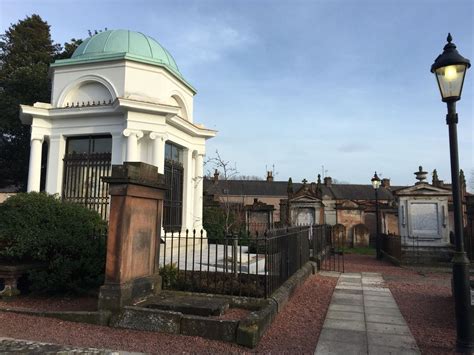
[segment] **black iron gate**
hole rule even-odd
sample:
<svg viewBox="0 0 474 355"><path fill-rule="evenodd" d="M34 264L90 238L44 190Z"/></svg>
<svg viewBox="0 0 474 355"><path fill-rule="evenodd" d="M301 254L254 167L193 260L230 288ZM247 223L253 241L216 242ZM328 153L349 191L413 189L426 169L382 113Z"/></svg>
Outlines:
<svg viewBox="0 0 474 355"><path fill-rule="evenodd" d="M320 269L326 271L331 271L344 272L344 246L343 241L340 241L335 234L331 225L325 224L321 225L313 225L310 230L310 234L309 238L311 242L311 254L312 260L316 261Z"/></svg>
<svg viewBox="0 0 474 355"><path fill-rule="evenodd" d="M62 197L64 200L83 205L88 208L97 211L103 219L107 219L108 215L109 196L108 189L108 184L104 183L101 178L111 174L111 153L68 153L64 158L64 175Z"/></svg>
<svg viewBox="0 0 474 355"><path fill-rule="evenodd" d="M177 161L166 159L164 168L165 182L167 189L164 202L163 221L163 226L166 230L175 231L181 230L182 222L183 196L183 183L184 169L182 164Z"/></svg>

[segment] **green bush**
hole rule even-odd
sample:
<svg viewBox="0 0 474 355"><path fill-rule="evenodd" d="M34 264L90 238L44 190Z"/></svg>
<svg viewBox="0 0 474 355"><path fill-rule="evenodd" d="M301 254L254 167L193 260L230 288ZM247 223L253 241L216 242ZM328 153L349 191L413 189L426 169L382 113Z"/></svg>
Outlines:
<svg viewBox="0 0 474 355"><path fill-rule="evenodd" d="M167 264L160 268L159 272L161 277L162 277L162 281L163 289L171 289L175 287L177 283L179 271L176 263L169 263L171 264Z"/></svg>
<svg viewBox="0 0 474 355"><path fill-rule="evenodd" d="M31 284L30 289L37 293L51 293L55 292L68 293L81 293L99 286L103 283L106 249L105 245L106 239L105 229L106 224L97 213L79 205L61 201L54 196L41 193L22 193L10 198L0 205L0 259L15 262L45 262L46 268L30 272L29 276Z"/></svg>

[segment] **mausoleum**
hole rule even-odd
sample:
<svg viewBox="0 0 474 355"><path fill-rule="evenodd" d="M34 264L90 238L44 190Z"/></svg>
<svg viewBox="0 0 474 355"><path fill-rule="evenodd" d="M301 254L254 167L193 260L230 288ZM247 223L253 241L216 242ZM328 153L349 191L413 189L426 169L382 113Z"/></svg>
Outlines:
<svg viewBox="0 0 474 355"><path fill-rule="evenodd" d="M110 174L111 166L125 162L143 162L157 166L159 174L164 174L168 190L164 203L163 225L170 230L202 228L203 161L206 140L215 136L216 132L194 122L193 111L193 100L196 90L183 76L171 54L154 39L141 33L127 30L109 30L94 35L83 42L69 59L57 60L51 66L52 92L50 103L36 103L32 106L21 105L21 117L22 123L31 125L31 148L27 191L39 191L43 186L46 193L59 194L63 199L83 204L100 212L103 217L107 217L109 195L107 186L101 178ZM42 161L42 150L47 150L47 159Z"/></svg>

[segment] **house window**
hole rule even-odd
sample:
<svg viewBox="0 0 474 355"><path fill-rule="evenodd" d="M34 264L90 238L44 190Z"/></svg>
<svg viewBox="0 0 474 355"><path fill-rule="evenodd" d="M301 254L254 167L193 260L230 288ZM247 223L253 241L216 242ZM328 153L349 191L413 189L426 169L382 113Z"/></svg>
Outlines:
<svg viewBox="0 0 474 355"><path fill-rule="evenodd" d="M66 153L64 159L64 169L62 198L67 201L80 204L99 213L103 219L107 219L108 206L109 202L108 184L104 183L101 178L111 174L111 157L112 139L109 134L108 136L91 136L71 137L67 138Z"/></svg>
<svg viewBox="0 0 474 355"><path fill-rule="evenodd" d="M181 230L182 224L183 194L183 177L184 173L183 162L183 148L171 143L166 143L165 148L165 168L164 166L165 183L168 188L165 195L163 217L163 226L166 231L176 231Z"/></svg>

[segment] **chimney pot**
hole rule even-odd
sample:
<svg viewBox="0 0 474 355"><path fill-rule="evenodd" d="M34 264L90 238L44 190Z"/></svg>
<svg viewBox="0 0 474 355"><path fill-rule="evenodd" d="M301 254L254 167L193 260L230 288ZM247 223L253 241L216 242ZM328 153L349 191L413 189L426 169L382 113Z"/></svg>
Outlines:
<svg viewBox="0 0 474 355"><path fill-rule="evenodd" d="M213 181L215 183L217 183L219 179L219 171L216 169L215 169Z"/></svg>
<svg viewBox="0 0 474 355"><path fill-rule="evenodd" d="M330 187L332 186L332 178L330 177L325 177L324 180L324 185Z"/></svg>
<svg viewBox="0 0 474 355"><path fill-rule="evenodd" d="M267 171L267 179L266 177L267 182L272 182L273 180L273 176L272 171Z"/></svg>
<svg viewBox="0 0 474 355"><path fill-rule="evenodd" d="M383 178L381 184L382 187L386 188L390 188L390 179L388 178Z"/></svg>

